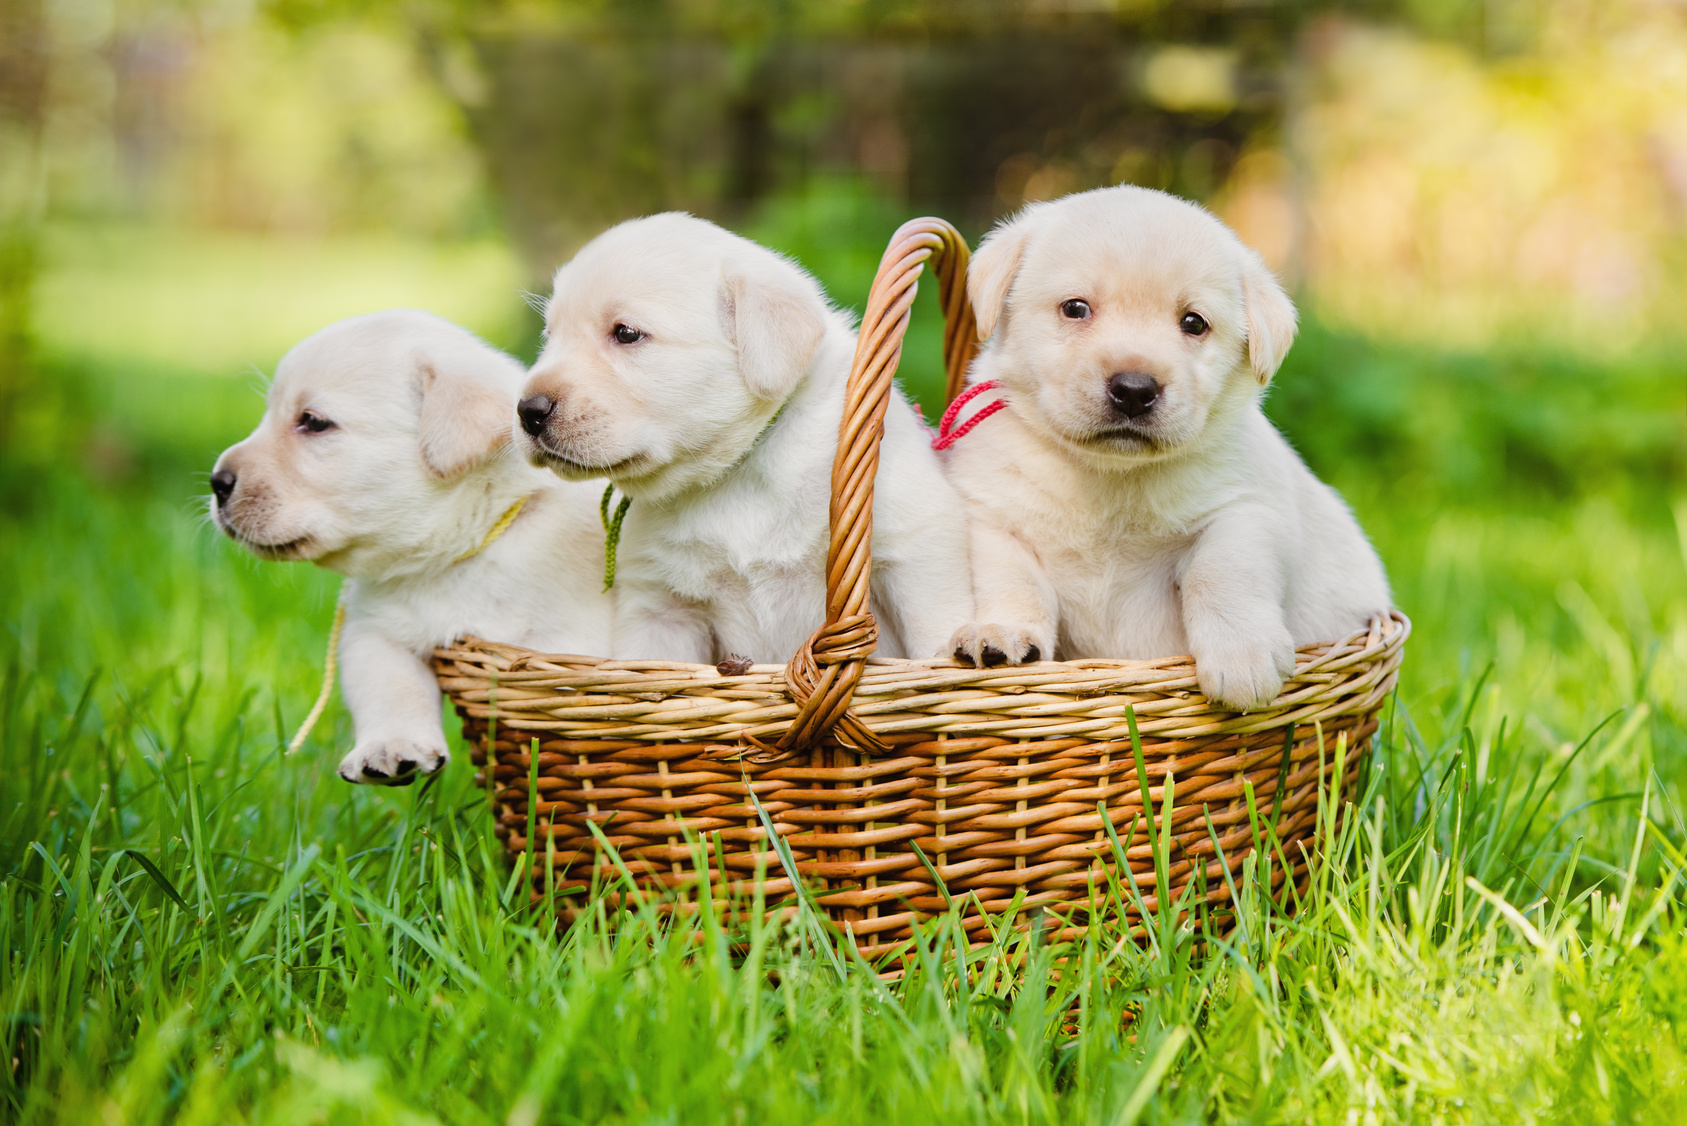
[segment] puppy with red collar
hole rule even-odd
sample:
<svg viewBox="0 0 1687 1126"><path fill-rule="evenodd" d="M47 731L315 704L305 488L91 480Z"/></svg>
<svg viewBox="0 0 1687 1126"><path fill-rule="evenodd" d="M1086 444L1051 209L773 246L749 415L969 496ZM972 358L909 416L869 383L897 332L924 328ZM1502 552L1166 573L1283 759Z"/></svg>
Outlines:
<svg viewBox="0 0 1687 1126"><path fill-rule="evenodd" d="M1238 711L1262 707L1278 695L1300 645L1345 636L1391 605L1382 565L1343 500L1315 477L1263 414L1259 400L1296 334L1295 308L1266 267L1223 223L1197 206L1160 192L1123 185L1032 205L988 235L971 261L967 283L982 336L989 341L970 374L974 385L993 385L972 410L986 409L991 394L1004 403L947 450L945 471L969 504L977 618L952 638L956 656L981 664L1089 657L1147 658L1190 653L1204 694Z"/></svg>

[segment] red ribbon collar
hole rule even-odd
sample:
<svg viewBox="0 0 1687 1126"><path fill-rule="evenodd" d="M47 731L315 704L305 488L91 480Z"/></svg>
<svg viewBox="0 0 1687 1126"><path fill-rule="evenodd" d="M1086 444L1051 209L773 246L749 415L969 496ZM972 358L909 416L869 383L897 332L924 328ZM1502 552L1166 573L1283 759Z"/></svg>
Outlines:
<svg viewBox="0 0 1687 1126"><path fill-rule="evenodd" d="M937 434L931 442L933 450L944 450L963 437L985 419L1008 405L1004 399L997 399L989 403L957 427L955 423L961 412L972 400L987 391L996 389L999 385L998 381L990 380L975 384L957 396L944 413L939 424Z"/></svg>

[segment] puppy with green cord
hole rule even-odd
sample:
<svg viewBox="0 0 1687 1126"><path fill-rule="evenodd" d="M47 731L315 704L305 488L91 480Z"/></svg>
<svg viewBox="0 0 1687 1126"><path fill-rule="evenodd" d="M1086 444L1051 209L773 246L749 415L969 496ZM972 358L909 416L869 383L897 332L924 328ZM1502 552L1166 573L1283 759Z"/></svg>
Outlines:
<svg viewBox="0 0 1687 1126"><path fill-rule="evenodd" d="M782 256L699 218L673 212L626 222L597 237L558 271L546 310L547 340L521 396L518 441L531 461L571 480L607 480L626 500L602 510L614 541L615 657L712 663L740 654L761 662L784 662L824 620L830 479L857 334L811 276ZM947 656L950 633L973 616L965 513L910 405L895 391L886 414L872 512L872 608L878 624L878 656Z"/></svg>

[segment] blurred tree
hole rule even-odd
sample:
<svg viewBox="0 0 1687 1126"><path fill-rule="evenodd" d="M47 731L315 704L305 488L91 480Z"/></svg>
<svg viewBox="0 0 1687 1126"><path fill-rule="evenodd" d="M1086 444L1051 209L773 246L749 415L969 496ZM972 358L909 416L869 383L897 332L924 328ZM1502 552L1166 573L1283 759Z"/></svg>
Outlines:
<svg viewBox="0 0 1687 1126"><path fill-rule="evenodd" d="M1203 197L1225 178L1245 138L1274 124L1280 112L1280 72L1302 13L1299 4L1239 6L1219 0L1107 12L1011 0L980 4L860 0L841 4L645 0L611 6L558 2L538 9L474 6L432 10L414 20L437 75L465 111L514 236L542 271L608 222L670 206L731 220L768 195L796 189L817 174L863 175L885 192L977 230L1022 202L1127 179Z"/></svg>
<svg viewBox="0 0 1687 1126"><path fill-rule="evenodd" d="M18 396L26 382L30 364L31 298L39 260L39 224L43 203L41 156L48 72L43 0L0 0L0 444L9 439Z"/></svg>
<svg viewBox="0 0 1687 1126"><path fill-rule="evenodd" d="M1186 0L1176 4L1147 0L844 0L833 4L792 0L438 0L401 8L442 86L463 110L514 238L540 273L604 225L631 215L674 206L729 220L769 195L798 188L817 174L863 175L888 194L950 216L974 231L1027 200L1129 179L1203 198L1224 181L1248 137L1274 130L1282 112L1283 74L1298 29L1332 0ZM291 28L368 16L380 7L365 0L270 0L266 11Z"/></svg>
<svg viewBox="0 0 1687 1126"><path fill-rule="evenodd" d="M830 172L864 176L892 196L951 217L973 232L1026 201L1126 180L1205 199L1225 181L1249 140L1274 137L1284 116L1288 66L1306 23L1334 11L1407 21L1485 48L1526 41L1536 0L696 0L413 0L399 7L442 85L465 113L513 238L539 275L597 230L624 217L672 207L732 220L759 200ZM301 27L395 10L370 0L269 0L264 9L285 26Z"/></svg>

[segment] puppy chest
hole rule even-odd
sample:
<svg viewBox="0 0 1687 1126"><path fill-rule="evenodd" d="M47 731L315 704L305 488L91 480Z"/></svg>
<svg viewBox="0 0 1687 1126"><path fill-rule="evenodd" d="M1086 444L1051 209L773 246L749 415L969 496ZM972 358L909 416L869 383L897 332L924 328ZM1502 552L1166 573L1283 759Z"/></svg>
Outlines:
<svg viewBox="0 0 1687 1126"><path fill-rule="evenodd" d="M672 537L638 551L625 561L629 570L657 574L663 584L690 600L705 602L742 597L755 593L763 595L807 581L820 582L826 547L823 533L798 537L747 522L737 534L701 537Z"/></svg>
<svg viewBox="0 0 1687 1126"><path fill-rule="evenodd" d="M1182 652L1186 647L1177 582L1179 552L1171 550L1147 550L1111 543L1092 551L1056 550L1044 563L1057 598L1062 655L1148 657Z"/></svg>

